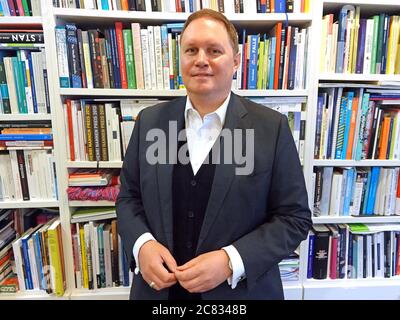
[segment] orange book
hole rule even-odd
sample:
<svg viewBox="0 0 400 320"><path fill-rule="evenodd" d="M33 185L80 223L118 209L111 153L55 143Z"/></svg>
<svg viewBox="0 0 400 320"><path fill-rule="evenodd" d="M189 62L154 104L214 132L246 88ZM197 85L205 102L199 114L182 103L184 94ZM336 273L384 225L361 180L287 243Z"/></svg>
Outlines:
<svg viewBox="0 0 400 320"><path fill-rule="evenodd" d="M50 128L6 128L1 131L2 134L50 134L52 133L52 129Z"/></svg>
<svg viewBox="0 0 400 320"><path fill-rule="evenodd" d="M352 109L350 125L349 131L348 142L346 153L346 159L351 161L352 157L353 147L354 138L356 123L357 114L359 97L357 94L352 101Z"/></svg>
<svg viewBox="0 0 400 320"><path fill-rule="evenodd" d="M382 131L380 140L378 148L379 148L378 159L383 160L387 159L386 155L388 146L388 140L389 136L390 124L391 118L387 116L385 116L382 125Z"/></svg>
<svg viewBox="0 0 400 320"><path fill-rule="evenodd" d="M117 47L118 57L120 64L120 71L121 85L122 89L128 89L127 75L126 70L126 64L124 47L123 36L122 32L123 28L122 22L115 22L115 28L117 43Z"/></svg>
<svg viewBox="0 0 400 320"><path fill-rule="evenodd" d="M129 11L128 0L121 0L121 2L122 10L127 11Z"/></svg>

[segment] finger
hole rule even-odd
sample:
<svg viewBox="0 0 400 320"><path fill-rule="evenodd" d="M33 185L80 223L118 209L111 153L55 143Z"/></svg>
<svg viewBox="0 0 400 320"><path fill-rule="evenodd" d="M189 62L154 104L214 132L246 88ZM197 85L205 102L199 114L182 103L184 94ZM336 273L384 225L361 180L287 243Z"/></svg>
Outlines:
<svg viewBox="0 0 400 320"><path fill-rule="evenodd" d="M171 254L168 251L167 254L163 254L162 257L170 272L174 273L177 267L177 264L175 260Z"/></svg>
<svg viewBox="0 0 400 320"><path fill-rule="evenodd" d="M203 283L200 278L196 278L189 281L180 281L180 285L188 291L191 292L195 292L194 289L197 288L201 287L203 284Z"/></svg>
<svg viewBox="0 0 400 320"><path fill-rule="evenodd" d="M176 277L174 273L170 273L162 264L157 264L156 266L155 264L152 271L162 283L168 283L176 281Z"/></svg>
<svg viewBox="0 0 400 320"><path fill-rule="evenodd" d="M180 271L182 271L192 267L197 263L197 259L196 258L189 261L183 265L181 266L177 266L176 269Z"/></svg>
<svg viewBox="0 0 400 320"><path fill-rule="evenodd" d="M177 270L177 271L175 274L178 281L188 281L196 278L200 276L201 275L201 271L199 267L194 266L187 269L182 270L184 271Z"/></svg>

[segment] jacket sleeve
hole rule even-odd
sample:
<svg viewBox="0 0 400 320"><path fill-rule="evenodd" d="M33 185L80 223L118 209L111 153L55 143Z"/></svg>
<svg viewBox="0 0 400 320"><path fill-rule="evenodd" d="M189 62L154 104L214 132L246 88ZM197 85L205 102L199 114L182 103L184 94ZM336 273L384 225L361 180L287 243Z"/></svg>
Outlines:
<svg viewBox="0 0 400 320"><path fill-rule="evenodd" d="M138 116L125 156L120 176L121 185L119 194L116 201L116 206L118 229L128 260L128 265L135 268L135 261L133 258L133 248L134 244L140 235L150 231L147 225L141 194L140 181L140 126L142 115L142 111Z"/></svg>
<svg viewBox="0 0 400 320"><path fill-rule="evenodd" d="M312 224L311 213L308 204L308 198L301 166L296 148L286 117L282 116L280 122L276 143L272 172L270 178L270 187L268 196L268 221L233 243L242 257L245 268L248 290L256 284L258 278L262 276L290 254L297 248L301 241L305 239Z"/></svg>

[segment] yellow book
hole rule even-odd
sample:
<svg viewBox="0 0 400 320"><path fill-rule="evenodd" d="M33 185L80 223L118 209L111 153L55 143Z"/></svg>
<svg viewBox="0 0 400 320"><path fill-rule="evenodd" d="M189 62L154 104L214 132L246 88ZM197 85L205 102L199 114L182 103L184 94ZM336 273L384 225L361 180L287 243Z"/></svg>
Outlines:
<svg viewBox="0 0 400 320"><path fill-rule="evenodd" d="M88 271L87 267L86 250L85 238L84 233L84 229L81 227L79 227L79 233L81 248L81 252L82 268L81 273L82 271L83 279L83 287L88 289L89 287Z"/></svg>
<svg viewBox="0 0 400 320"><path fill-rule="evenodd" d="M262 89L266 89L268 88L269 70L268 71L269 63L269 58L270 44L270 40L268 39L266 39L264 43L265 43L263 70Z"/></svg>
<svg viewBox="0 0 400 320"><path fill-rule="evenodd" d="M60 245L60 241L58 237L58 228L61 228L60 220L58 218L47 230L48 241L51 266L51 275L53 280L54 290L57 296L63 296L65 289L65 282L63 277L62 262L63 257L61 255Z"/></svg>
<svg viewBox="0 0 400 320"><path fill-rule="evenodd" d="M392 16L390 19L390 27L388 43L387 56L386 70L386 74L394 74L395 70L396 51L397 51L398 42L400 30L400 16Z"/></svg>
<svg viewBox="0 0 400 320"><path fill-rule="evenodd" d="M395 69L394 73L396 74L400 74L400 43L397 44L396 58L395 65ZM400 37L399 40L400 42Z"/></svg>
<svg viewBox="0 0 400 320"><path fill-rule="evenodd" d="M258 62L257 66L258 70L257 75L257 88L258 90L262 89L263 70L264 61L265 57L265 47L264 42L262 39L260 42L260 37L262 37L262 35L261 34L258 38Z"/></svg>
<svg viewBox="0 0 400 320"><path fill-rule="evenodd" d="M359 30L360 10L360 6L356 6L355 9L355 18L353 27L354 31L353 44L352 56L351 65L351 73L355 73L356 71L357 52L358 46L358 36Z"/></svg>

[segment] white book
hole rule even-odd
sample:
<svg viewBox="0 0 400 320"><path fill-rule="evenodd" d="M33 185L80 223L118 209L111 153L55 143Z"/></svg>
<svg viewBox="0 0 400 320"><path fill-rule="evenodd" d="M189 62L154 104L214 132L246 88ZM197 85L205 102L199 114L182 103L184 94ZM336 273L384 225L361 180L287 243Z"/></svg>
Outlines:
<svg viewBox="0 0 400 320"><path fill-rule="evenodd" d="M55 30L56 46L57 55L58 69L59 84L61 88L68 88L71 86L70 83L69 73L68 60L67 46L66 41L66 30L65 26L56 26ZM85 8L87 8L86 5L87 0L85 0Z"/></svg>
<svg viewBox="0 0 400 320"><path fill-rule="evenodd" d="M65 147L66 149L67 159L69 160L71 159L70 152L70 145L69 136L68 131L69 133L68 126L68 122L67 107L66 103L63 104L64 124L64 132L63 136L65 137L66 141Z"/></svg>
<svg viewBox="0 0 400 320"><path fill-rule="evenodd" d="M92 89L94 88L93 81L93 76L91 64L90 50L89 43L88 32L86 31L82 31L82 43L84 60L86 76L87 83L87 87L88 89Z"/></svg>
<svg viewBox="0 0 400 320"><path fill-rule="evenodd" d="M323 177L322 192L320 204L320 211L321 215L325 216L329 215L330 204L331 192L332 183L333 171L333 167L324 167L323 172Z"/></svg>
<svg viewBox="0 0 400 320"><path fill-rule="evenodd" d="M17 52L21 53L19 55L20 59L23 64L25 71L21 71L25 73L24 78L26 78L26 83L24 83L24 87L26 100L27 104L27 110L29 114L34 114L34 110L32 92L31 87L32 89L30 78L30 72L29 65L27 57L27 53L25 50L21 50Z"/></svg>
<svg viewBox="0 0 400 320"><path fill-rule="evenodd" d="M138 23L132 23L131 26L132 33L133 49L135 68L135 72L137 85L137 89L145 89L144 78L142 53L140 24Z"/></svg>
<svg viewBox="0 0 400 320"><path fill-rule="evenodd" d="M28 183L29 192L30 198L30 200L40 199L38 192L37 179L35 179L35 177L32 158L32 150L23 150L24 156L26 172L26 175Z"/></svg>
<svg viewBox="0 0 400 320"><path fill-rule="evenodd" d="M113 140L114 148L113 146L114 153L114 157L115 161L121 161L121 137L120 130L119 117L115 108L112 109L113 113L113 125L112 123L113 129Z"/></svg>
<svg viewBox="0 0 400 320"><path fill-rule="evenodd" d="M5 153L7 154L0 154L0 174L2 178L3 198L4 201L11 201L16 200L15 183L12 172L11 161L11 159L9 153Z"/></svg>
<svg viewBox="0 0 400 320"><path fill-rule="evenodd" d="M363 277L364 258L363 260L364 255L363 236L365 235L357 235L356 239L357 245L357 261L355 262L357 265L357 271L356 278L358 279L362 279Z"/></svg>
<svg viewBox="0 0 400 320"><path fill-rule="evenodd" d="M371 65L372 53L373 32L374 20L372 19L367 19L366 25L365 44L364 54L363 69L363 73L366 74L370 74Z"/></svg>
<svg viewBox="0 0 400 320"><path fill-rule="evenodd" d="M13 173L13 179L15 183L14 185L15 187L16 200L23 200L23 196L22 192L21 183L20 173L19 173L17 157L16 152L15 150L10 150L9 152L10 156L12 173Z"/></svg>
<svg viewBox="0 0 400 320"><path fill-rule="evenodd" d="M154 65L155 62L156 80L156 89L161 90L165 89L164 88L163 75L163 66L161 36L161 30L160 26L154 26L153 28L154 42L154 48L155 60L152 60Z"/></svg>
<svg viewBox="0 0 400 320"><path fill-rule="evenodd" d="M148 35L148 44L149 60L151 76L151 89L156 90L157 88L157 69L156 64L157 66L156 57L155 47L154 38L154 26L149 26L147 27Z"/></svg>
<svg viewBox="0 0 400 320"><path fill-rule="evenodd" d="M104 251L105 269L106 287L112 287L112 277L111 256L111 249L110 232L111 226L106 224L103 230L103 235Z"/></svg>
<svg viewBox="0 0 400 320"><path fill-rule="evenodd" d="M367 246L366 251L367 255L366 260L367 264L366 265L366 274L367 278L372 278L372 239L372 235L364 235L366 238L366 244Z"/></svg>
<svg viewBox="0 0 400 320"><path fill-rule="evenodd" d="M18 278L19 289L20 291L24 291L26 290L23 266L23 262L21 252L21 238L15 240L12 245L15 264L17 276Z"/></svg>
<svg viewBox="0 0 400 320"><path fill-rule="evenodd" d="M15 83L13 68L12 58L10 57L4 57L3 59L7 85L8 89L10 106L11 112L13 114L17 114L19 113L18 102Z"/></svg>
<svg viewBox="0 0 400 320"><path fill-rule="evenodd" d="M331 194L329 211L329 215L332 216L339 216L340 212L340 202L342 190L342 186L343 176L342 174L338 172L334 172L332 178Z"/></svg>
<svg viewBox="0 0 400 320"><path fill-rule="evenodd" d="M31 273L32 279L33 289L40 289L39 283L40 283L38 272L38 268L36 262L35 252L33 239L31 234L31 236L28 241L28 250L29 262Z"/></svg>
<svg viewBox="0 0 400 320"><path fill-rule="evenodd" d="M141 38L142 51L143 65L143 72L144 76L145 88L147 90L151 90L152 88L152 75L150 61L149 45L148 30L146 29L142 29L140 30Z"/></svg>
<svg viewBox="0 0 400 320"><path fill-rule="evenodd" d="M115 161L114 147L113 140L113 128L112 123L113 119L113 115L110 102L105 104L106 125L107 144L109 161Z"/></svg>

